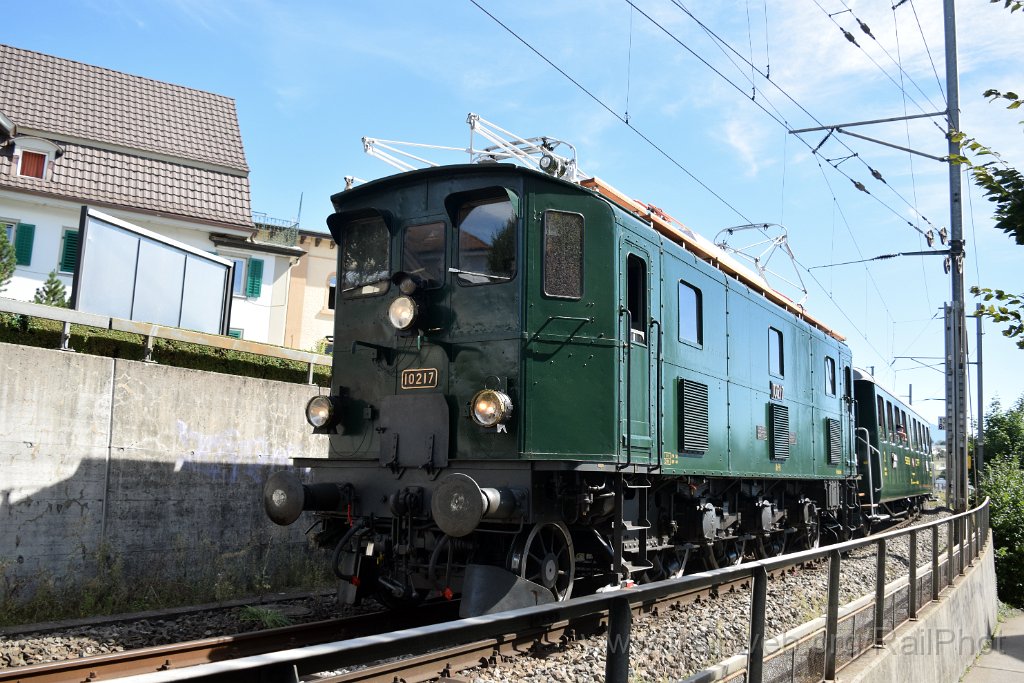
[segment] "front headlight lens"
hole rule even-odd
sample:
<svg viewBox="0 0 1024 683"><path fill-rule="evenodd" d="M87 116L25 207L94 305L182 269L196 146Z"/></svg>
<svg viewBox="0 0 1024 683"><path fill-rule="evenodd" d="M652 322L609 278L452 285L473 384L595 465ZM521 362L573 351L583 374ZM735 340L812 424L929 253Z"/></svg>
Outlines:
<svg viewBox="0 0 1024 683"><path fill-rule="evenodd" d="M389 307L388 312L389 320L394 327L399 330L405 330L411 327L416 318L417 308L415 301L411 297L405 296L400 296L393 301Z"/></svg>
<svg viewBox="0 0 1024 683"><path fill-rule="evenodd" d="M323 427L332 421L334 413L334 406L332 401L329 397L323 396L316 396L310 400L307 404L305 412L305 416L309 424L315 428Z"/></svg>
<svg viewBox="0 0 1024 683"><path fill-rule="evenodd" d="M486 389L477 393L473 398L471 413L474 421L481 426L489 427L506 422L511 415L513 407L511 399L504 393L496 390Z"/></svg>

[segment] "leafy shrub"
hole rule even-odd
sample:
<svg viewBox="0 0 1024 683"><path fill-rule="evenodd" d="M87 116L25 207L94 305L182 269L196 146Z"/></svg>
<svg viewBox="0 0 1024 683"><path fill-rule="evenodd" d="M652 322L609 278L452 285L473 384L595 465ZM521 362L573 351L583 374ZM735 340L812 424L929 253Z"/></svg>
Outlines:
<svg viewBox="0 0 1024 683"><path fill-rule="evenodd" d="M1024 607L1024 472L1018 459L1011 454L1003 454L987 462L980 483L981 494L991 499L991 510L990 517L995 546L995 556L998 593L1002 601L1017 607Z"/></svg>

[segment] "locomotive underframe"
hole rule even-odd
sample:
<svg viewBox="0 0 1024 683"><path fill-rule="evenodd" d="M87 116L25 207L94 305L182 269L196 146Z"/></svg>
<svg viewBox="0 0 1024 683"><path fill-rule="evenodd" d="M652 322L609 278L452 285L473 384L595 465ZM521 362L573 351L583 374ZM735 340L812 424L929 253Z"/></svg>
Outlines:
<svg viewBox="0 0 1024 683"><path fill-rule="evenodd" d="M494 462L459 463L439 478L424 468L393 473L383 469L366 478L365 463L315 461L317 482L351 486L351 494L340 510L318 513L317 543L333 550L333 567L342 581L342 597L350 603L374 593L390 604L415 601L431 594L452 596L463 592L467 568L473 565L493 566L544 586L558 600L577 590L589 591L626 580L652 581L739 562L743 557L766 557L817 545L823 535L831 541L849 537L862 525L855 479L792 479L736 478L657 474L637 467L619 471L615 466ZM441 481L450 476L469 478L482 490L507 491L510 505L494 516L483 512L464 536L444 532L453 522L437 520L431 510Z"/></svg>

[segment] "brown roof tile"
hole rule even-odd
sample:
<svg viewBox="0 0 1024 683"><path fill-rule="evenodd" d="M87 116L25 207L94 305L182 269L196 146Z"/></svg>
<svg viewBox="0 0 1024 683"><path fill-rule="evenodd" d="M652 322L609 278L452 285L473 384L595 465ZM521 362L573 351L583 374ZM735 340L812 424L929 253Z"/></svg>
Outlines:
<svg viewBox="0 0 1024 683"><path fill-rule="evenodd" d="M81 138L103 145L116 145L172 157L224 166L244 173L248 171L233 98L166 83L0 44L0 109L18 125L62 136Z"/></svg>
<svg viewBox="0 0 1024 683"><path fill-rule="evenodd" d="M68 198L85 203L94 202L200 220L252 228L248 178L129 154L62 142L65 154L49 165L45 180L14 175L11 158L0 154L0 188L17 189Z"/></svg>

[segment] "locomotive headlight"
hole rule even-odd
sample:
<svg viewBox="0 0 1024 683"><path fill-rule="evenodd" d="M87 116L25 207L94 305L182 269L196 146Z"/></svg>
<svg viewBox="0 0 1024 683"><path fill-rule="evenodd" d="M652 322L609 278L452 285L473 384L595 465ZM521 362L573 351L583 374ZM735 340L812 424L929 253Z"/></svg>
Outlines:
<svg viewBox="0 0 1024 683"><path fill-rule="evenodd" d="M388 312L389 320L394 327L399 330L405 330L411 327L417 316L418 309L416 303L411 297L402 295L396 298L389 307Z"/></svg>
<svg viewBox="0 0 1024 683"><path fill-rule="evenodd" d="M473 420L478 424L485 427L491 427L506 422L511 415L513 408L511 399L501 391L486 389L477 393L473 398L471 412Z"/></svg>
<svg viewBox="0 0 1024 683"><path fill-rule="evenodd" d="M319 428L329 424L334 419L334 405L332 400L326 396L315 396L306 404L305 415L308 423L315 428Z"/></svg>

